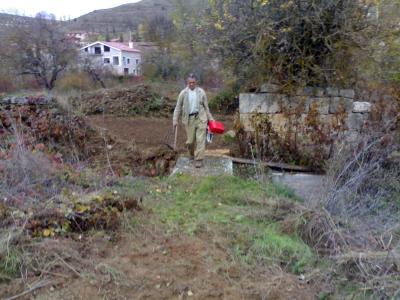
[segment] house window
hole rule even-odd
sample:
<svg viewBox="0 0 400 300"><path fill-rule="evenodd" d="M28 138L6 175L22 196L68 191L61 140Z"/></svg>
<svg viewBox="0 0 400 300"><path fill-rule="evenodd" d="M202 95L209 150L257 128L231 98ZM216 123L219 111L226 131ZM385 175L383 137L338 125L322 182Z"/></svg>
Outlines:
<svg viewBox="0 0 400 300"><path fill-rule="evenodd" d="M124 66L126 63L126 57L122 57L122 62Z"/></svg>
<svg viewBox="0 0 400 300"><path fill-rule="evenodd" d="M124 68L124 75L128 75L129 73L129 68Z"/></svg>
<svg viewBox="0 0 400 300"><path fill-rule="evenodd" d="M108 46L104 46L104 52L110 52L110 47Z"/></svg>
<svg viewBox="0 0 400 300"><path fill-rule="evenodd" d="M118 56L114 56L113 59L113 65L119 65L119 57Z"/></svg>
<svg viewBox="0 0 400 300"><path fill-rule="evenodd" d="M136 59L136 65L140 64L139 63L139 59Z"/></svg>
<svg viewBox="0 0 400 300"><path fill-rule="evenodd" d="M83 49L85 50L83 51L88 52L88 48L87 47Z"/></svg>
<svg viewBox="0 0 400 300"><path fill-rule="evenodd" d="M94 50L95 54L99 55L97 54L101 54L101 47L98 46L94 47L95 52Z"/></svg>
<svg viewBox="0 0 400 300"><path fill-rule="evenodd" d="M104 58L104 64L110 64L110 58Z"/></svg>
<svg viewBox="0 0 400 300"><path fill-rule="evenodd" d="M127 58L127 63L129 66L130 62L130 58Z"/></svg>

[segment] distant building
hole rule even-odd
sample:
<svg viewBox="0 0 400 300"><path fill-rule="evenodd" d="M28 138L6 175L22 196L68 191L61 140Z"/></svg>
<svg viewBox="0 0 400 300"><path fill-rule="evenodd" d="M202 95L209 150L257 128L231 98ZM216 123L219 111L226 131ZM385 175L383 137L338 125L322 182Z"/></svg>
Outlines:
<svg viewBox="0 0 400 300"><path fill-rule="evenodd" d="M97 62L101 64L105 67L110 67L116 74L121 75L135 75L137 76L142 75L141 67L142 61L142 51L134 47L134 43L132 42L127 43L115 42L109 42L97 41L81 48L82 53L94 58Z"/></svg>

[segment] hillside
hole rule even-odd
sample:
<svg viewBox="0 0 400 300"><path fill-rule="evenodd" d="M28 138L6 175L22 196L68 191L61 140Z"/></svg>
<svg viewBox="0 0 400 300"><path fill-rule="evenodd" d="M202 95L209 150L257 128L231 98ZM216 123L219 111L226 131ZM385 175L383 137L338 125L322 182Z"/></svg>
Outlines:
<svg viewBox="0 0 400 300"><path fill-rule="evenodd" d="M66 26L69 31L84 31L115 34L116 33L130 31L135 31L139 25L156 16L161 16L170 17L176 6L175 0L143 0L136 3L128 3L114 8L97 10L69 21ZM191 0L183 2L186 7L198 7L197 5L207 2L203 0Z"/></svg>
<svg viewBox="0 0 400 300"><path fill-rule="evenodd" d="M3 38L6 33L7 33L9 29L13 28L15 25L20 24L25 24L29 25L32 21L33 19L30 17L20 16L4 13L0 13L0 38Z"/></svg>
<svg viewBox="0 0 400 300"><path fill-rule="evenodd" d="M71 32L76 31L94 32L102 34L110 34L115 36L121 33L134 32L137 30L139 24L142 24L151 19L157 16L162 16L170 18L176 7L176 2L173 0L143 0L136 3L129 3L109 9L94 10L94 11L71 20L63 22L66 30ZM24 23L29 24L33 18L8 14L4 13L0 13L0 37L3 37L5 33L17 23ZM182 3L190 10L199 10L208 0L186 0Z"/></svg>

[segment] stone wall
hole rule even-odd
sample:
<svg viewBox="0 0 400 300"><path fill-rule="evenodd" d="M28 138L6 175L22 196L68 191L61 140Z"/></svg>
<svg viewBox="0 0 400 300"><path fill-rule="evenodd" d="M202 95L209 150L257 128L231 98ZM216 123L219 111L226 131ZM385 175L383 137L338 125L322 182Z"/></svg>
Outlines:
<svg viewBox="0 0 400 300"><path fill-rule="evenodd" d="M304 121L312 106L318 111L319 117L322 123L329 127L336 127L334 123L336 122L339 114L345 114L345 124L341 124L346 131L353 132L359 132L367 120L372 107L370 102L354 101L355 95L354 90L348 89L326 88L327 89L306 87L295 92L294 95L289 95L279 92L279 87L275 85L264 85L259 93L241 93L239 99L239 107L240 117L246 131L254 131L251 120L255 114L264 114L268 115L272 125L279 133L286 128L289 117L295 115L300 123Z"/></svg>
<svg viewBox="0 0 400 300"><path fill-rule="evenodd" d="M263 116L270 122L273 131L283 139L287 139L290 134L297 144L296 148L305 149L310 152L317 143L324 143L327 147L334 143L336 139L345 137L350 140L365 128L372 106L370 102L355 101L355 91L351 89L325 88L314 88L308 87L300 89L290 95L285 93L281 92L279 86L267 84L262 86L260 92L256 93L241 93L239 99L239 109L241 122L245 131L250 133L255 131L255 123L256 117ZM317 147L316 151L320 151L321 147ZM324 148L329 152L329 147ZM325 153L324 158L329 154Z"/></svg>

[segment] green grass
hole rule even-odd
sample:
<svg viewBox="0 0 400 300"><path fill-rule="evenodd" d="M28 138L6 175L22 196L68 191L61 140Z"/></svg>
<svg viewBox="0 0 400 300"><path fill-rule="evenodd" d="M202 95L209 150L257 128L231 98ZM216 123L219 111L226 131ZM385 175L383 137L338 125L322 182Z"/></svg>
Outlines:
<svg viewBox="0 0 400 300"><path fill-rule="evenodd" d="M16 277L20 272L20 267L21 267L23 263L23 259L22 255L18 250L14 248L10 248L8 252L6 253L4 257L0 258L0 275L6 275L3 277L11 277L9 278Z"/></svg>
<svg viewBox="0 0 400 300"><path fill-rule="evenodd" d="M275 226L270 226L265 229L260 236L255 239L252 250L256 257L267 260L272 259L277 263L286 265L290 270L292 272L298 274L304 271L307 266L312 262L314 258L311 249L302 241L298 238L282 234Z"/></svg>
<svg viewBox="0 0 400 300"><path fill-rule="evenodd" d="M236 177L217 177L197 178L185 176L178 176L159 183L152 194L156 201L151 203L151 207L167 232L184 232L189 235L196 235L204 232L211 236L224 241L233 257L247 263L254 263L261 260L267 263L278 263L294 273L302 272L307 265L312 264L314 257L312 250L297 237L284 234L280 232L275 213L276 207L281 203L291 203L295 200L291 192L282 187L271 184L260 185L257 181L243 179Z"/></svg>

